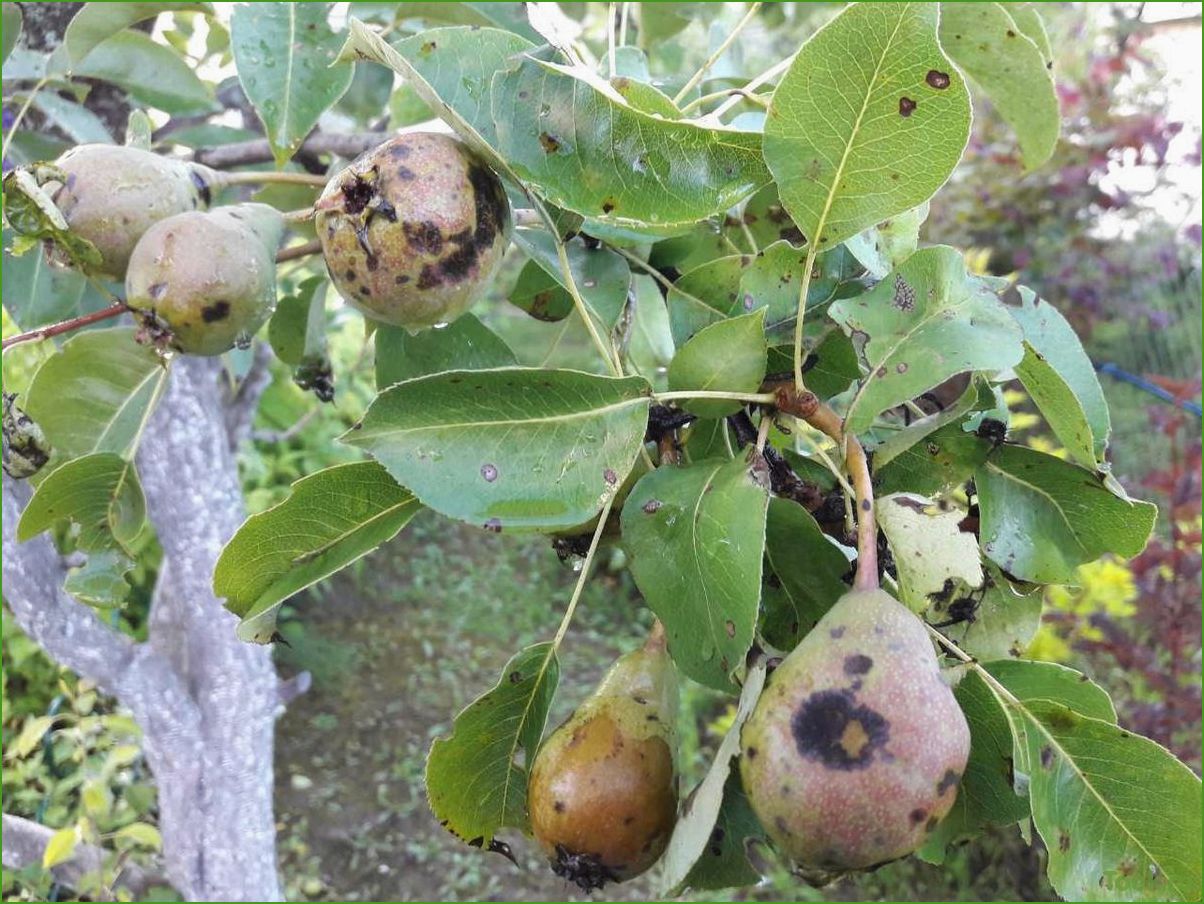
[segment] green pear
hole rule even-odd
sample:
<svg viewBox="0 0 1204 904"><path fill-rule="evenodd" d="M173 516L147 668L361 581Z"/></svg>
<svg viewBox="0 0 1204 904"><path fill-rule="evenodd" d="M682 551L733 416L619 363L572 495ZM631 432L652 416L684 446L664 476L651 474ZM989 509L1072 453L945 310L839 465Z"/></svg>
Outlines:
<svg viewBox="0 0 1204 904"><path fill-rule="evenodd" d="M276 253L284 233L284 220L276 209L256 202L221 207L213 211L177 214L152 226L139 242L131 257L126 279L127 305L140 315L146 332L162 343L189 354L217 355L248 342L273 312L276 299Z"/></svg>
<svg viewBox="0 0 1204 904"><path fill-rule="evenodd" d="M626 654L615 663L593 694L540 747L531 770L527 798L533 834L552 862L553 871L589 891L611 881L623 881L644 872L658 860L668 843L676 818L677 794L674 758L678 690L675 669L664 647L663 635L655 635L645 648Z"/></svg>
<svg viewBox="0 0 1204 904"><path fill-rule="evenodd" d="M369 318L413 331L453 321L478 298L499 267L509 238L511 220L509 203L499 178L461 142L446 134L414 132L394 137L360 157L330 181L317 202L315 225L330 277L344 298Z"/></svg>
<svg viewBox="0 0 1204 904"><path fill-rule="evenodd" d="M138 241L152 225L172 215L208 207L212 173L205 167L172 159L134 147L86 143L65 152L54 164L65 175L52 197L72 232L92 243L101 254L102 262L95 269L94 275L118 280L124 277L130 257ZM67 259L53 246L48 252L52 263L67 264Z"/></svg>
<svg viewBox="0 0 1204 904"><path fill-rule="evenodd" d="M841 597L774 672L742 734L741 775L753 809L775 845L805 871L832 873L869 868L913 853L953 805L969 753L970 737L966 721L948 685L942 678L933 646L920 620L884 590L854 590Z"/></svg>

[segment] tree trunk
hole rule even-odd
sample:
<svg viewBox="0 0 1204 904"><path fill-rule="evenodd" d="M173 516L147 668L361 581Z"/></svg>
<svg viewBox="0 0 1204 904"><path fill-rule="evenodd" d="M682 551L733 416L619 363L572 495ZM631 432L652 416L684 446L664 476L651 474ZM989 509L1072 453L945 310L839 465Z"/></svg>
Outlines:
<svg viewBox="0 0 1204 904"><path fill-rule="evenodd" d="M236 620L211 593L212 570L222 546L238 526L244 515L228 424L230 412L219 381L225 378L216 361L178 356L173 362L169 386L148 428L137 460L151 520L165 554L151 609L148 642L139 645L105 627L92 612L62 591L64 567L45 535L18 546L14 527L29 490L6 478L4 486L4 580L6 597L18 622L55 660L94 680L131 710L143 730L146 756L157 781L165 871L186 899L209 901L279 901L272 805L273 729L280 703L279 686L267 648L245 644L235 637ZM255 399L237 398L240 405Z"/></svg>

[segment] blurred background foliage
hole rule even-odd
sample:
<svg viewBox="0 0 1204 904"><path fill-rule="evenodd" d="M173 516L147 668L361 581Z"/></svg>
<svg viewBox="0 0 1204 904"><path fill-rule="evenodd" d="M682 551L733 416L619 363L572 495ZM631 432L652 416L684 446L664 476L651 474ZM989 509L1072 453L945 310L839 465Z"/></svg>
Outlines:
<svg viewBox="0 0 1204 904"><path fill-rule="evenodd" d="M1117 378L1103 377L1113 416L1113 468L1125 486L1161 507L1157 537L1130 563L1108 559L1081 568L1079 587L1049 590L1045 622L1027 655L1072 664L1109 689L1124 723L1168 746L1200 771L1201 444L1199 416L1175 403L1199 401L1201 369L1200 107L1186 122L1165 65L1181 35L1144 22L1142 4L1042 4L1055 52L1065 131L1052 162L1023 175L1008 130L980 103L972 143L953 181L935 198L923 239L971 248L967 258L981 270L1018 277L1058 306L1082 334L1093 360L1161 387L1171 403ZM571 900L576 892L545 869L529 846L518 845L520 869L455 843L429 816L421 781L425 752L456 711L489 685L512 650L553 630L575 575L543 539L492 536L424 515L396 541L286 605L275 657L284 675L309 671L313 688L281 717L277 738L277 805L282 873L292 900ZM39 870L3 874L5 900L96 899L123 863L151 863L155 846L155 794L132 721L108 700L55 666L6 618L3 635L3 808L106 848L106 866L91 888L63 890ZM328 335L337 388L335 403L321 406L278 364L240 463L250 511L280 502L292 480L355 455L332 439L354 423L372 395L372 345L361 320L332 309ZM779 870L764 885L734 893L744 900L1049 900L1041 852L1009 828L959 848L939 868L913 858L817 891ZM552 720L564 718L617 654L636 644L649 620L626 573L604 569L590 585L563 651L565 675ZM530 364L583 365L592 353L571 319L555 325L536 322L503 301L518 269L510 265L477 311ZM727 34L736 4L662 4L653 75L680 79ZM772 4L716 70L737 85L793 49L837 4ZM320 125L326 131L394 127L426 119L425 107L376 68L361 67L349 92ZM198 45L199 16L162 15L155 31L205 77L215 77L219 102L238 108L236 85L212 75L229 63L228 35L214 23ZM691 684L685 697L682 760L687 788L696 781L732 714L727 699ZM15 161L53 157L76 137L70 127L35 111L11 147ZM184 118L159 137L162 145L208 146L253 137L251 115L240 125ZM159 557L151 540L140 559L132 605L111 616L133 635L141 634ZM1057 448L1020 392L1008 392L1014 439L1051 451ZM29 344L3 359L6 389L21 390L48 350ZM610 889L622 899L644 900L658 891L648 878ZM390 20L394 4L353 4L355 14ZM600 17L606 5L564 3L571 17ZM1178 4L1196 17L1186 32L1199 59L1199 4ZM285 265L281 293L291 292L307 270ZM5 128L14 112L6 80ZM147 899L171 900L165 887Z"/></svg>

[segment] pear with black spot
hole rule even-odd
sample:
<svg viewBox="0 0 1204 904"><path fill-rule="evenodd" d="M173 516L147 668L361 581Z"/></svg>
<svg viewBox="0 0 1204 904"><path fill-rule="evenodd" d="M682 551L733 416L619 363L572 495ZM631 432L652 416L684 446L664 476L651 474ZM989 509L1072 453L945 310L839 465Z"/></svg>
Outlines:
<svg viewBox="0 0 1204 904"><path fill-rule="evenodd" d="M175 215L153 225L136 245L126 277L126 302L143 325L143 332L155 341L185 353L204 356L220 355L237 345L245 345L271 315L276 303L276 254L284 233L284 221L279 211L260 203L245 203L218 208L210 212L192 212Z"/></svg>
<svg viewBox="0 0 1204 904"><path fill-rule="evenodd" d="M395 136L361 156L331 180L315 204L315 226L332 282L347 301L371 319L413 331L454 321L476 301L495 275L509 241L512 216L505 191L496 174L462 142L446 134L418 132Z"/></svg>
<svg viewBox="0 0 1204 904"><path fill-rule="evenodd" d="M131 255L138 241L155 224L172 215L207 207L214 173L206 167L165 157L135 147L100 144L84 144L71 149L58 158L53 165L61 171L61 181L51 196L72 232L93 244L101 255L101 262L92 268L92 275L119 280L125 276ZM70 261L52 245L47 254L52 263L66 265Z"/></svg>
<svg viewBox="0 0 1204 904"><path fill-rule="evenodd" d="M675 669L664 647L663 633L655 632L645 647L619 658L592 695L546 739L535 757L527 790L532 831L557 873L587 891L637 876L651 867L664 851L675 824L677 801L675 757L678 690Z"/></svg>
<svg viewBox="0 0 1204 904"><path fill-rule="evenodd" d="M853 590L840 598L773 673L753 713L742 730L741 775L753 809L775 845L806 873L830 875L873 867L914 853L953 805L969 752L970 737L967 723L949 686L942 678L933 645L919 619L884 590Z"/></svg>

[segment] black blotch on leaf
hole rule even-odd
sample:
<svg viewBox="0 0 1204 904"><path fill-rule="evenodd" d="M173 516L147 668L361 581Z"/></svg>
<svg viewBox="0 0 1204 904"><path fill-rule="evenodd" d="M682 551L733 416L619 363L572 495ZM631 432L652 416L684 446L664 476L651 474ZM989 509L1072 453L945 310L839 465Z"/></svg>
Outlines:
<svg viewBox="0 0 1204 904"><path fill-rule="evenodd" d="M544 152L550 154L555 153L561 149L561 141L554 135L545 131L539 133L538 139Z"/></svg>
<svg viewBox="0 0 1204 904"><path fill-rule="evenodd" d="M1045 769L1050 769L1052 766L1054 758L1052 747L1050 745L1046 745L1041 748L1040 754L1041 766Z"/></svg>
<svg viewBox="0 0 1204 904"><path fill-rule="evenodd" d="M929 70L925 79L928 85L933 88L939 90L943 90L949 87L951 80L949 74L938 70Z"/></svg>
<svg viewBox="0 0 1204 904"><path fill-rule="evenodd" d="M904 96L899 99L899 115L905 118L909 117L917 107L917 103L912 99Z"/></svg>
<svg viewBox="0 0 1204 904"><path fill-rule="evenodd" d="M1059 851L1064 853L1070 850L1071 844L1071 836L1066 832L1062 830L1059 834L1058 843L1058 847Z"/></svg>

